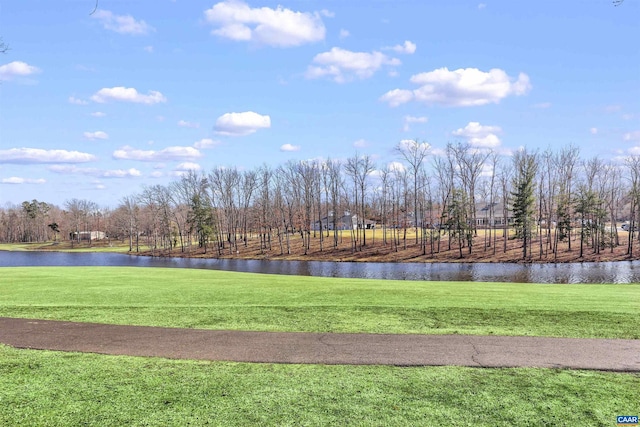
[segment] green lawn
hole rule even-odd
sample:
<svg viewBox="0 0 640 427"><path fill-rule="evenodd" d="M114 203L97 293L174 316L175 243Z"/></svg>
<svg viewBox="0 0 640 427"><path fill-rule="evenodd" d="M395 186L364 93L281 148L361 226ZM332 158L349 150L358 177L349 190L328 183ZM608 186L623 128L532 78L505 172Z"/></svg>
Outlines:
<svg viewBox="0 0 640 427"><path fill-rule="evenodd" d="M385 366L352 366L284 365L186 361L12 349L0 345L0 426L171 426L194 425L245 426L277 425L448 426L615 426L616 415L640 413L640 375L542 369L486 369L451 367L404 368Z"/></svg>
<svg viewBox="0 0 640 427"><path fill-rule="evenodd" d="M119 241L112 241L109 246L106 241L99 241L90 246L86 241L74 244L73 249L70 245L69 240L59 244L50 241L48 242L26 243L0 243L0 250L5 251L45 251L52 250L58 252L105 252L124 253L129 252L129 247L128 243L123 243Z"/></svg>
<svg viewBox="0 0 640 427"><path fill-rule="evenodd" d="M464 282L427 282L321 278L251 274L202 270L178 269L100 267L2 267L0 282L0 316L66 320L89 322L214 329L275 331L404 333L556 336L562 337L640 338L640 285L554 285Z"/></svg>
<svg viewBox="0 0 640 427"><path fill-rule="evenodd" d="M640 375L547 369L486 369L455 367L427 367L283 365L188 361L12 349L0 344L0 426L122 425L143 426L202 425L238 426L257 425L402 425L413 426L614 425L616 416L640 413ZM638 338L640 331L640 285L544 285L464 282L457 283L338 279L262 275L201 270L104 267L7 267L0 269L0 316L26 317L109 323L221 329L289 331L500 334L581 337Z"/></svg>

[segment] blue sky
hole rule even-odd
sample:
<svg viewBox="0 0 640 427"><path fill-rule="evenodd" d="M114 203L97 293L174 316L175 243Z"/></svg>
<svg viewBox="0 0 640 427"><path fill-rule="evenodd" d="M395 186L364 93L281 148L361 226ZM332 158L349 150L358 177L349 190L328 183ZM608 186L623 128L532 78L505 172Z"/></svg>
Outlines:
<svg viewBox="0 0 640 427"><path fill-rule="evenodd" d="M20 0L0 5L0 35L11 48L0 60L0 204L35 199L61 205L70 198L90 199L106 206L116 206L121 197L140 191L144 185L166 184L188 168L206 172L217 166L255 167L265 163L275 167L291 159L346 158L357 152L371 155L379 167L396 160L392 148L405 138L429 142L435 156L450 142L467 142L479 148L491 148L505 155L522 146L533 149L559 148L571 144L580 148L581 156L614 159L640 151L640 1L630 0L615 8L610 0L473 1L345 0L220 1L178 0L136 1L100 0L93 15L94 0Z"/></svg>

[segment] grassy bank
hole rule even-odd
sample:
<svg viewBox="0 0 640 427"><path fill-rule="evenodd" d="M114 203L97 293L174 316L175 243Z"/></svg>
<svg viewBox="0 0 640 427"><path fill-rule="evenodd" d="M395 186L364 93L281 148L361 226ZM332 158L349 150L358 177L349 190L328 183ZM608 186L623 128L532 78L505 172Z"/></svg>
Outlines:
<svg viewBox="0 0 640 427"><path fill-rule="evenodd" d="M67 320L89 322L212 329L276 331L342 332L507 335L614 338L640 339L640 317L636 314L640 303L640 285L547 285L463 282L423 282L281 276L184 269L99 267L17 267L2 269L0 280L0 316Z"/></svg>
<svg viewBox="0 0 640 427"><path fill-rule="evenodd" d="M119 241L113 241L109 242L104 239L99 241L94 241L91 245L86 241L70 243L70 241L56 242L19 243L0 243L0 251L45 251L68 252L107 252L124 253L129 252L129 248L128 243L123 243Z"/></svg>
<svg viewBox="0 0 640 427"><path fill-rule="evenodd" d="M0 426L117 425L167 426L172 425L435 425L511 426L518 425L615 425L615 415L638 413L640 398L640 375L575 371L557 371L545 369L489 369L438 367L412 368L357 366L286 365L198 362L11 349L0 345Z"/></svg>

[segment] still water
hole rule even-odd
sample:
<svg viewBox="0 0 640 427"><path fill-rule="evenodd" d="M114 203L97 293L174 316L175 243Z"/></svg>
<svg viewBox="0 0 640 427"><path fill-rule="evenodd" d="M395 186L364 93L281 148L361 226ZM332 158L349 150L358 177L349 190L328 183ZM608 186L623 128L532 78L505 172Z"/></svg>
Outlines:
<svg viewBox="0 0 640 427"><path fill-rule="evenodd" d="M541 283L640 283L640 261L607 262L603 263L538 264L480 263L370 263L303 261L282 261L214 259L162 258L132 256L125 254L103 253L25 252L14 252L0 251L0 267L15 266L116 266L190 268L273 274L350 278L363 278L415 280Z"/></svg>

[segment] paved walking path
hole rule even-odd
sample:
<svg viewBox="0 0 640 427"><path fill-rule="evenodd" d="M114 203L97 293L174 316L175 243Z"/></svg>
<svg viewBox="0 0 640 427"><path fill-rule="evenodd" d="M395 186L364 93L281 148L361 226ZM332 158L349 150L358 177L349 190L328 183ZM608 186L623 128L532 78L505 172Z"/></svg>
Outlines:
<svg viewBox="0 0 640 427"><path fill-rule="evenodd" d="M0 343L20 348L86 352L116 355L151 356L178 359L192 359L249 362L414 366L445 365L480 367L536 367L586 369L628 372L640 372L640 340L551 338L539 337L441 335L361 334L261 332L223 331L134 326L126 326L0 317Z"/></svg>

